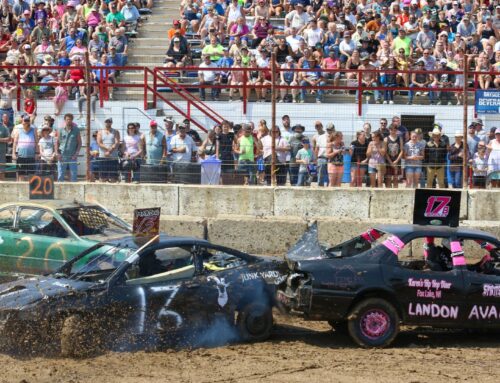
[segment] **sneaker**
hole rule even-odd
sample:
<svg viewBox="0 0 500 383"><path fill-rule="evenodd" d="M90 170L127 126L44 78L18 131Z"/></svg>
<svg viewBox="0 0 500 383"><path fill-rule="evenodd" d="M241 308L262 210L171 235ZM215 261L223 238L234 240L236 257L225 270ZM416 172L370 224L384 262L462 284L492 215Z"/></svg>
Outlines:
<svg viewBox="0 0 500 383"><path fill-rule="evenodd" d="M449 100L448 105L453 105L451 101L450 102Z"/></svg>
<svg viewBox="0 0 500 383"><path fill-rule="evenodd" d="M416 92L415 96L419 97L420 95L421 97L421 92Z"/></svg>
<svg viewBox="0 0 500 383"><path fill-rule="evenodd" d="M320 99L316 99L316 103L319 104L323 103L322 102Z"/></svg>
<svg viewBox="0 0 500 383"><path fill-rule="evenodd" d="M387 104L388 103L386 99L385 101L384 99L383 104Z"/></svg>
<svg viewBox="0 0 500 383"><path fill-rule="evenodd" d="M438 100L437 105L442 105L442 103L443 102L439 101Z"/></svg>
<svg viewBox="0 0 500 383"><path fill-rule="evenodd" d="M293 99L292 103L297 103L297 100L295 99Z"/></svg>
<svg viewBox="0 0 500 383"><path fill-rule="evenodd" d="M277 102L279 103L283 103L284 102L283 99L281 99Z"/></svg>
<svg viewBox="0 0 500 383"><path fill-rule="evenodd" d="M461 105L461 101L457 101L456 105L459 106L457 105Z"/></svg>
<svg viewBox="0 0 500 383"><path fill-rule="evenodd" d="M390 99L389 104L394 104L394 102L395 101L391 100Z"/></svg>
<svg viewBox="0 0 500 383"><path fill-rule="evenodd" d="M221 100L217 97L213 100L215 101L219 101Z"/></svg>
<svg viewBox="0 0 500 383"><path fill-rule="evenodd" d="M298 102L303 103L306 101L304 99L299 99L301 100Z"/></svg>
<svg viewBox="0 0 500 383"><path fill-rule="evenodd" d="M232 98L229 98L228 102L231 102L229 103L233 102L233 99Z"/></svg>
<svg viewBox="0 0 500 383"><path fill-rule="evenodd" d="M408 105L412 105L413 104L412 101L408 101L407 104Z"/></svg>

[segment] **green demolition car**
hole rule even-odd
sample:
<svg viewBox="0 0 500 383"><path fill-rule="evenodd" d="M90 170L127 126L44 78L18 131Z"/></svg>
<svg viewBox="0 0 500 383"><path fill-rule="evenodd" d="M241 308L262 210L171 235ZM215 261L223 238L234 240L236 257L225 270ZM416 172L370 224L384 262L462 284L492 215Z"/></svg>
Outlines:
<svg viewBox="0 0 500 383"><path fill-rule="evenodd" d="M132 233L132 226L98 204L59 200L37 200L4 204L0 206L0 283L12 280L24 275L38 275L54 271L64 263L97 243Z"/></svg>

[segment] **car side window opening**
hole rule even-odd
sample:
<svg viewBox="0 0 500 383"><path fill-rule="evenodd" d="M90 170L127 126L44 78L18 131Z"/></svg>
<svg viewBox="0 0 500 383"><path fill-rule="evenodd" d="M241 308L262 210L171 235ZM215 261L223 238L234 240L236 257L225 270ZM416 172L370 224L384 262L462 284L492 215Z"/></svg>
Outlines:
<svg viewBox="0 0 500 383"><path fill-rule="evenodd" d="M201 252L203 259L203 268L205 272L217 272L234 268L248 264L245 260L240 258L233 254L226 252L221 249L206 247L201 250Z"/></svg>
<svg viewBox="0 0 500 383"><path fill-rule="evenodd" d="M48 236L59 238L66 238L69 236L67 231L53 214L45 209L29 208L22 208L18 216L17 229L18 232L23 233Z"/></svg>
<svg viewBox="0 0 500 383"><path fill-rule="evenodd" d="M356 237L337 245L333 247L329 247L325 248L326 255L333 257L348 257L353 256L374 248L380 244L387 239L387 234L378 230L371 228L360 235Z"/></svg>
<svg viewBox="0 0 500 383"><path fill-rule="evenodd" d="M135 263L131 266L127 272L128 276L127 284L132 284L153 283L192 278L195 274L194 256L191 248L175 247L167 247L154 250L150 250L146 249Z"/></svg>
<svg viewBox="0 0 500 383"><path fill-rule="evenodd" d="M414 239L405 245L403 249L399 252L398 257L399 264L403 267L410 269L423 271L436 272L445 272L450 271L454 268L452 257L452 253L450 241L446 238L423 237Z"/></svg>
<svg viewBox="0 0 500 383"><path fill-rule="evenodd" d="M468 270L483 274L497 275L500 276L500 249L493 246L493 245L483 241L479 241L471 239L462 239L466 263Z"/></svg>
<svg viewBox="0 0 500 383"><path fill-rule="evenodd" d="M10 231L14 230L14 223L15 219L16 207L11 206L0 210L0 228L6 230L10 230Z"/></svg>

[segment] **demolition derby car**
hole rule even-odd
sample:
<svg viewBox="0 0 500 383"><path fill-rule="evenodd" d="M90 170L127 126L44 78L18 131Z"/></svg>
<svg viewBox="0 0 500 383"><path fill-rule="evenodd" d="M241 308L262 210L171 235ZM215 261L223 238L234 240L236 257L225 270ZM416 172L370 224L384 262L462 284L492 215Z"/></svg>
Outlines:
<svg viewBox="0 0 500 383"><path fill-rule="evenodd" d="M59 200L37 200L5 204L0 207L0 283L15 279L21 274L30 274L37 275L53 271L58 268L64 263L99 242L118 236L130 235L133 227L98 204Z"/></svg>
<svg viewBox="0 0 500 383"><path fill-rule="evenodd" d="M204 344L210 339L223 343L227 341L259 341L268 338L273 324L272 308L275 303L276 286L284 281L286 266L283 261L268 257L257 257L194 238L157 236L141 246L137 243L138 239L131 237L97 244L66 263L53 274L16 281L0 285L0 338L3 348L12 352L35 352L51 345L63 355L76 357L90 355L105 349L116 349L156 346L174 341L185 342L190 345Z"/></svg>
<svg viewBox="0 0 500 383"><path fill-rule="evenodd" d="M276 297L286 310L300 315L309 320L328 321L336 330L346 330L357 344L366 347L381 347L389 345L397 336L400 324L457 328L500 328L500 296L499 239L482 231L439 226L401 225L383 225L370 230L346 242L331 248L321 246L317 240L317 226L312 227L286 256L290 274L280 287Z"/></svg>

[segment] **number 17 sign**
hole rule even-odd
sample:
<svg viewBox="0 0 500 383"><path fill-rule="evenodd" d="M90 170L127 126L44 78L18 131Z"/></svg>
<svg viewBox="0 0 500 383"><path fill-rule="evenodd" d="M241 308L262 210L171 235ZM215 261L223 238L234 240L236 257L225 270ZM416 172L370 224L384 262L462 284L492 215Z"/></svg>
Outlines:
<svg viewBox="0 0 500 383"><path fill-rule="evenodd" d="M461 192L441 189L416 189L415 194L413 221L414 224L427 225L441 225L445 226L458 227L459 223Z"/></svg>
<svg viewBox="0 0 500 383"><path fill-rule="evenodd" d="M29 199L54 199L54 182L52 176L47 176L33 175L29 181Z"/></svg>

